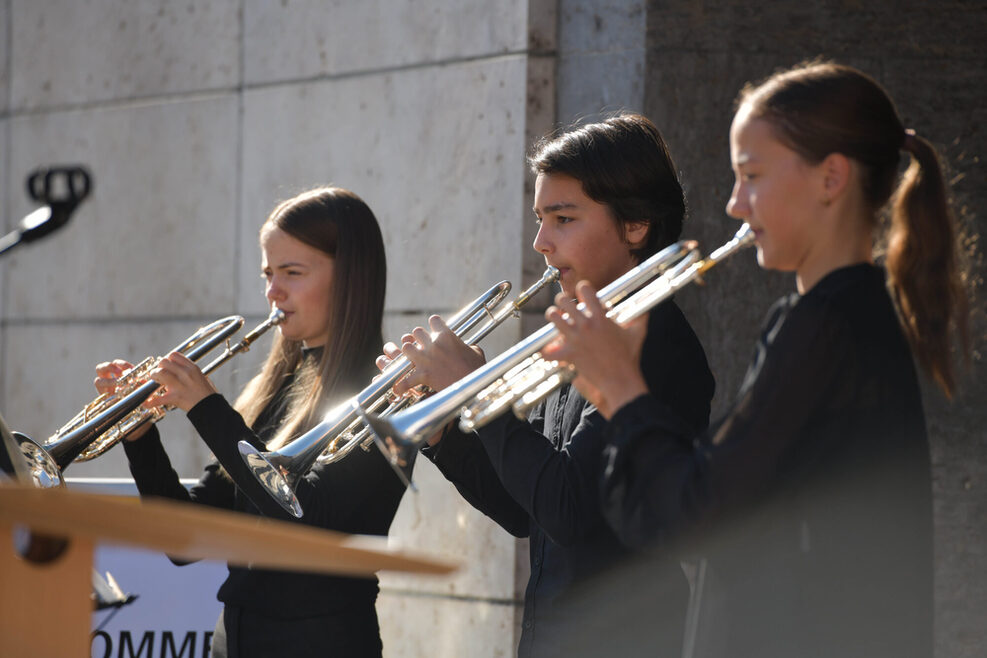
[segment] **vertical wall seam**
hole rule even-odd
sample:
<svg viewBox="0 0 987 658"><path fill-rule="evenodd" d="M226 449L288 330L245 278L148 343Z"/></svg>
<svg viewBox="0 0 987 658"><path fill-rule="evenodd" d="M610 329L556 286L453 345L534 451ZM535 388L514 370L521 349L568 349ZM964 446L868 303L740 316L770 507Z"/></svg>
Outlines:
<svg viewBox="0 0 987 658"><path fill-rule="evenodd" d="M240 256L243 215L244 208L242 199L244 167L243 163L245 71L245 17L246 5L245 0L240 0L238 18L239 27L238 50L238 81L236 94L237 104L235 158L234 209L236 220L234 231L234 249L233 278L234 308L239 298L241 274L240 269Z"/></svg>
<svg viewBox="0 0 987 658"><path fill-rule="evenodd" d="M244 171L243 159L244 155L244 120L245 68L245 20L246 4L245 0L240 0L238 15L239 34L238 39L238 76L236 92L236 121L234 155L235 159L234 204L234 212L235 222L233 234L232 264L231 277L233 309L237 309L239 305L242 275L241 268L242 257L241 253L244 217L243 196L244 185L243 181ZM232 383L235 390L239 390L240 386L239 369L235 369L232 375Z"/></svg>
<svg viewBox="0 0 987 658"><path fill-rule="evenodd" d="M3 164L6 179L2 182L3 196L2 210L4 219L2 224L4 233L12 226L10 197L11 193L11 124L10 116L12 65L12 37L13 33L12 0L4 0L6 22L3 27L5 40L4 53L6 60L4 66L5 79L4 84L6 94L7 104L0 115L5 119L2 137L3 143ZM9 291L10 287L9 281L10 277L6 275L7 266L3 266L4 275L0 284L0 410L4 405L6 390L6 376L5 357L9 340L6 320L7 316Z"/></svg>

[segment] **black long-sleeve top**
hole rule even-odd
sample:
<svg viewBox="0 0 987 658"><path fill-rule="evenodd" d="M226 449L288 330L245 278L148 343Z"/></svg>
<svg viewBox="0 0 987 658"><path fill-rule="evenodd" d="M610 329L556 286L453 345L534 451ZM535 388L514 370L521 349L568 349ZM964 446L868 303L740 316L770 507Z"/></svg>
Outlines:
<svg viewBox="0 0 987 658"><path fill-rule="evenodd" d="M188 412L189 418L214 455L197 484L187 491L172 468L157 431L152 428L143 438L125 444L131 471L142 496L160 496L249 514L289 520L346 533L386 535L405 488L378 450L354 450L347 458L330 465L317 464L297 482L295 491L305 515L297 521L266 493L246 466L236 445L242 439L260 448L276 432L286 411L286 397L294 379L290 375L253 425L256 431L246 426L243 419L219 393L207 397ZM375 602L378 589L376 578L352 578L307 573L248 568L229 565L229 575L216 596L221 602L280 619L309 617L364 611L368 624L354 624L362 629L376 629ZM370 380L361 378L354 388Z"/></svg>
<svg viewBox="0 0 987 658"><path fill-rule="evenodd" d="M602 518L598 487L605 420L575 389L565 385L535 408L526 423L507 414L475 433L465 434L454 428L446 432L437 446L423 450L468 501L516 537L529 537L530 578L526 588L519 656L547 656L572 651L572 640L611 602L606 599L619 593L592 588L592 595L575 594L576 586L594 579L601 571L629 556ZM680 309L670 300L651 310L641 364L649 389L673 411L669 412L697 433L707 427L714 384L703 349ZM688 594L686 582L677 564L666 564L656 567L677 572L676 589L655 594L673 613L683 619ZM674 637L653 637L652 648L659 651L681 644L681 622Z"/></svg>
<svg viewBox="0 0 987 658"><path fill-rule="evenodd" d="M609 522L626 543L637 546L685 536L708 557L711 575L704 619L710 624L698 638L709 656L931 657L932 547L930 463L920 392L909 348L902 333L880 269L865 263L831 272L803 296L793 295L779 300L771 310L734 408L710 435L696 439L689 428L673 421L662 400L644 395L616 412L607 430L609 464L603 480L604 507Z"/></svg>

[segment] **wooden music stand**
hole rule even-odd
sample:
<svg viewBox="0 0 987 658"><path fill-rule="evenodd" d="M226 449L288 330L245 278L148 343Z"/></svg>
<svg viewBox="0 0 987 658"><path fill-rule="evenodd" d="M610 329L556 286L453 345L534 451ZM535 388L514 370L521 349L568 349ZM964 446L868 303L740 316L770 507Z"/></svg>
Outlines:
<svg viewBox="0 0 987 658"><path fill-rule="evenodd" d="M0 654L15 656L88 656L92 608L92 568L94 544L103 542L161 551L175 558L217 560L255 567L368 576L382 569L442 575L456 569L451 563L388 548L384 538L340 534L307 526L162 500L140 501L136 499L72 491L63 488L43 489L17 484L0 484L0 593ZM69 539L66 551L50 563L30 563L16 552L13 541L13 526L28 526L34 531Z"/></svg>

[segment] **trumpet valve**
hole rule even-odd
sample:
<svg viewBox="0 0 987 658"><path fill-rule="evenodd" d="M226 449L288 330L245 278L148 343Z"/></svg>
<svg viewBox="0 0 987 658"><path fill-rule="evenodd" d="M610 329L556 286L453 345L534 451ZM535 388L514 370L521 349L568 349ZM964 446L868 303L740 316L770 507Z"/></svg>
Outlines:
<svg viewBox="0 0 987 658"><path fill-rule="evenodd" d="M512 408L515 416L522 420L526 419L528 411L557 388L571 381L575 375L575 368L570 365L561 366L558 361L545 362L541 371L543 378L525 391L514 403Z"/></svg>
<svg viewBox="0 0 987 658"><path fill-rule="evenodd" d="M557 361L545 361L538 352L525 359L492 384L477 395L475 403L462 411L460 417L460 429L465 432L472 431L484 426L509 406L513 406L525 394L538 386L545 374L558 367Z"/></svg>

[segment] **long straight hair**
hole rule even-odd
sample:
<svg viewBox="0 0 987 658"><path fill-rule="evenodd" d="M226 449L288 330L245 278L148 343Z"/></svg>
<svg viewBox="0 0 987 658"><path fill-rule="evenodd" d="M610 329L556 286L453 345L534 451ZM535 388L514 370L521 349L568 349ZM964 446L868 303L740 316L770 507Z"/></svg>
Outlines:
<svg viewBox="0 0 987 658"><path fill-rule="evenodd" d="M276 334L269 354L261 370L246 386L234 405L250 427L277 393L286 376L294 374L285 420L267 445L277 447L314 425L328 407L357 391L360 383L369 383L375 357L383 344L381 328L386 285L386 264L382 235L376 218L365 202L352 192L339 187L323 187L308 191L281 203L274 209L261 228L261 233L276 229L333 257L334 264L329 301L329 338L317 362L303 365L302 343Z"/></svg>
<svg viewBox="0 0 987 658"><path fill-rule="evenodd" d="M937 152L930 142L905 128L891 99L875 80L855 69L833 62L809 62L774 75L758 85L744 87L737 104L749 108L752 117L768 121L780 141L811 163L819 163L832 153L843 154L861 164L862 191L872 213L872 227L878 228L880 211L893 198L890 223L878 243L887 243L886 262L891 293L896 304L902 326L918 363L950 397L955 390L955 376L951 353L952 335L957 334L963 354L969 352L967 280L958 245L958 232ZM899 182L898 171L902 149L911 156L909 167Z"/></svg>

